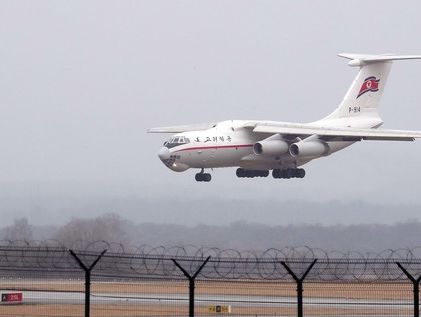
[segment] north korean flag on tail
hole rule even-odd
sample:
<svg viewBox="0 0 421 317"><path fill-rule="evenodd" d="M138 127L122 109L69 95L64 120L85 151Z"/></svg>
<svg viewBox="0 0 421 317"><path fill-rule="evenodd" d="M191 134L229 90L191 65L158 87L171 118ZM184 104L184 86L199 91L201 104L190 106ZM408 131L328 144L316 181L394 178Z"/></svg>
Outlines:
<svg viewBox="0 0 421 317"><path fill-rule="evenodd" d="M359 91L357 98L358 98L365 93L369 91L374 92L375 92L379 90L379 83L380 79L376 79L376 77L372 76L365 79Z"/></svg>

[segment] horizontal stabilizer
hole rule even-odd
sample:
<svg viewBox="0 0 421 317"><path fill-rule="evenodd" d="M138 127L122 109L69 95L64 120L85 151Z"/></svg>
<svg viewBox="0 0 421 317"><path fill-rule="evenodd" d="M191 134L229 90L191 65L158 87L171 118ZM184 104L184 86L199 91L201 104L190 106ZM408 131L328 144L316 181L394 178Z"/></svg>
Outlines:
<svg viewBox="0 0 421 317"><path fill-rule="evenodd" d="M391 54L377 55L363 54L341 53L342 54L338 54L338 56L352 60L348 63L348 65L353 66L360 66L365 65L371 63L381 62L385 62L397 60L402 60L421 59L421 55L397 55Z"/></svg>

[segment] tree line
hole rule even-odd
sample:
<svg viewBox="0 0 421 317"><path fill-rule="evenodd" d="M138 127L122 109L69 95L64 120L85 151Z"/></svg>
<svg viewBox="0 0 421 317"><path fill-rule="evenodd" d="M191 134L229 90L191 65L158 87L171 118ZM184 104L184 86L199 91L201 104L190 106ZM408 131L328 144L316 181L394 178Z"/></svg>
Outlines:
<svg viewBox="0 0 421 317"><path fill-rule="evenodd" d="M41 240L54 239L67 246L81 240L89 242L104 241L138 246L143 245L160 246L189 245L215 247L227 249L231 248L241 250L253 249L258 250L264 250L270 248L282 248L288 246L307 246L329 250L357 251L362 252L377 252L388 249L413 248L421 245L421 223L417 221L409 221L392 225L335 225L325 226L318 224L310 224L279 226L273 226L239 221L226 225L203 225L190 226L170 224L148 223L134 223L112 213L93 218L74 218L61 226L32 226L26 218L18 218L9 226L0 229L0 237L4 240Z"/></svg>

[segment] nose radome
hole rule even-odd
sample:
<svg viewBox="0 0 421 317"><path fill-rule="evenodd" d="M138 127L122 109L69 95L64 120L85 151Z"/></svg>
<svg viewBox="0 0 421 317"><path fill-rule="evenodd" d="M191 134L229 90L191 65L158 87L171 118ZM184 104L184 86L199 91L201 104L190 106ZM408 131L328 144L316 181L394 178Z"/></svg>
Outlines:
<svg viewBox="0 0 421 317"><path fill-rule="evenodd" d="M158 156L161 160L165 160L170 158L170 156L169 149L165 147L163 147L159 150L158 155Z"/></svg>

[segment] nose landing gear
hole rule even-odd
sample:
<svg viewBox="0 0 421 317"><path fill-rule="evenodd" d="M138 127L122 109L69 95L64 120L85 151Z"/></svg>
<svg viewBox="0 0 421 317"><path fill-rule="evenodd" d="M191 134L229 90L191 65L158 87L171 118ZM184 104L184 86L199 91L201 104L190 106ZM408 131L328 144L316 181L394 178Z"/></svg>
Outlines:
<svg viewBox="0 0 421 317"><path fill-rule="evenodd" d="M207 173L204 173L204 169L202 169L201 172L196 174L195 176L195 180L198 182L210 182L212 178L211 174Z"/></svg>

